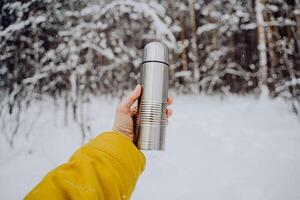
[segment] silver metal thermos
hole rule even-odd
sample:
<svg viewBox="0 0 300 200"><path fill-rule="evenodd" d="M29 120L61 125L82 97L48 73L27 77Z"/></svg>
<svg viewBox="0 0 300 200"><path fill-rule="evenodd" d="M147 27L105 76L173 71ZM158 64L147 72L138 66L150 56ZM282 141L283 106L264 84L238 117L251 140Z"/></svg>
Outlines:
<svg viewBox="0 0 300 200"><path fill-rule="evenodd" d="M141 65L141 78L140 82L142 86L142 94L138 101L138 113L136 123L136 144L139 149L146 150L164 150L165 144L165 137L167 122L167 112L166 114L167 106L166 102L168 97L169 67L169 54L167 46L159 42L151 42L145 46L144 51L143 61Z"/></svg>

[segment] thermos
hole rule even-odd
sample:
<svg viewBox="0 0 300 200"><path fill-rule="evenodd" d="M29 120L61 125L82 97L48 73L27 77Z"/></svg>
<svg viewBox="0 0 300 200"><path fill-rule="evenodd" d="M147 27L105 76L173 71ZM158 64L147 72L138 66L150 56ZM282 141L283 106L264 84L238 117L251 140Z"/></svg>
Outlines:
<svg viewBox="0 0 300 200"><path fill-rule="evenodd" d="M138 112L136 124L136 144L139 149L146 150L164 150L165 144L165 137L167 122L167 112L166 114L167 106L169 70L169 55L167 46L159 42L151 42L145 46L144 51L143 61L141 65L141 77L140 82L142 86L142 93L138 101Z"/></svg>

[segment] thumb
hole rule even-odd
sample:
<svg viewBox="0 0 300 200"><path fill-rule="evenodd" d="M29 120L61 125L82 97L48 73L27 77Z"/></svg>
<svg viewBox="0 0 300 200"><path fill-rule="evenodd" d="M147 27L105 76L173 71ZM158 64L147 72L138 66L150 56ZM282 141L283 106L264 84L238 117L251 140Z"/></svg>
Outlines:
<svg viewBox="0 0 300 200"><path fill-rule="evenodd" d="M140 84L138 84L134 90L122 101L121 106L123 108L130 109L130 108L133 104L139 97L141 94L142 88Z"/></svg>

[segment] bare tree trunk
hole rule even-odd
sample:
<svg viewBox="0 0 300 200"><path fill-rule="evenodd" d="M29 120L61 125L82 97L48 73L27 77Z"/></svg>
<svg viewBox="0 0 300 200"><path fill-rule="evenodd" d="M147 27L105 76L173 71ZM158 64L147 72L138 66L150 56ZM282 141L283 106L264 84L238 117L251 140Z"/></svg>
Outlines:
<svg viewBox="0 0 300 200"><path fill-rule="evenodd" d="M187 55L186 48L184 48L184 49L180 56L181 56L182 67L182 71L187 71L188 69ZM184 20L184 16L182 13L180 16L180 27L181 25L180 40L183 44L185 40L185 33Z"/></svg>
<svg viewBox="0 0 300 200"><path fill-rule="evenodd" d="M298 46L300 46L299 43L300 43L299 39L300 41L300 12L299 14L300 10L300 0L295 0L296 6L296 7L298 11L295 15L297 27L296 25L297 40L296 43L297 41Z"/></svg>
<svg viewBox="0 0 300 200"><path fill-rule="evenodd" d="M274 36L278 31L277 27L275 26L268 26L267 29L268 30L266 36L267 37L268 51L267 51L270 57L270 66L272 70L274 70L278 64L278 61L275 50L276 44L276 38L275 40ZM272 14L267 14L266 17L267 21L270 21L275 20Z"/></svg>
<svg viewBox="0 0 300 200"><path fill-rule="evenodd" d="M197 39L196 30L197 30L195 14L194 5L194 1L192 0L188 0L189 10L190 19L191 29L191 37L192 52L193 56L192 58L194 67L193 68L193 75L194 89L193 87L194 93L198 93L199 91L199 77L200 79L199 72L199 66L197 46Z"/></svg>
<svg viewBox="0 0 300 200"><path fill-rule="evenodd" d="M83 145L86 139L87 134L86 129L87 128L85 119L84 104L84 97L82 93L80 96L79 94L78 101L78 107L79 115L78 119L79 118L78 122L77 122L80 127L81 131L82 141L82 145Z"/></svg>
<svg viewBox="0 0 300 200"><path fill-rule="evenodd" d="M267 77L268 73L267 62L266 40L266 35L264 25L264 18L263 13L264 7L263 0L255 0L255 6L256 18L258 37L258 48L257 46L259 53L259 85L260 91L262 96L270 94L267 85Z"/></svg>

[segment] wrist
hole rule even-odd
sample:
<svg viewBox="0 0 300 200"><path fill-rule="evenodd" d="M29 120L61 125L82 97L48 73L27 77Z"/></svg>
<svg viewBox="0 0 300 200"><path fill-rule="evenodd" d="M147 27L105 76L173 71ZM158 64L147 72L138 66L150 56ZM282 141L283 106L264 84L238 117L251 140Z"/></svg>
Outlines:
<svg viewBox="0 0 300 200"><path fill-rule="evenodd" d="M117 134L123 135L124 137L128 139L132 142L133 142L133 135L127 134L122 132L118 130L113 128L112 131Z"/></svg>

